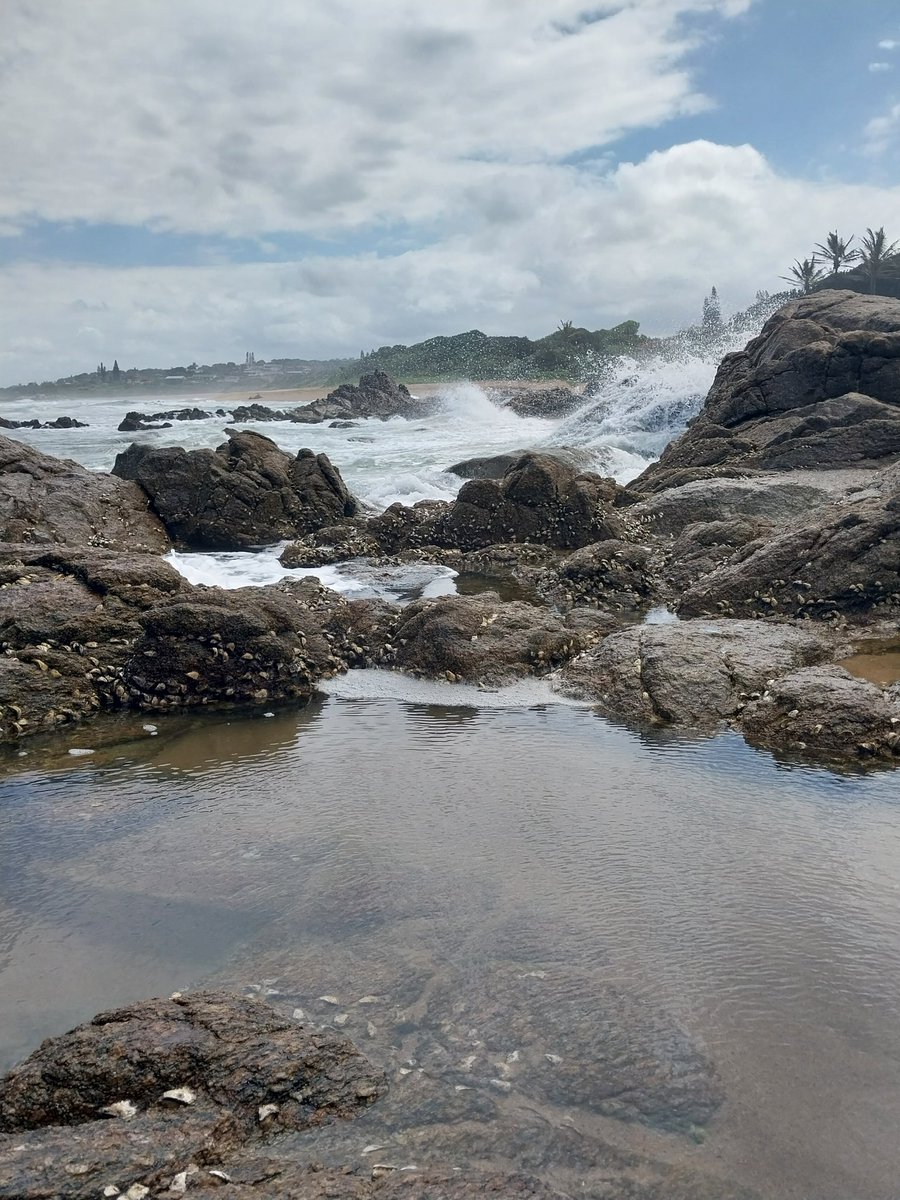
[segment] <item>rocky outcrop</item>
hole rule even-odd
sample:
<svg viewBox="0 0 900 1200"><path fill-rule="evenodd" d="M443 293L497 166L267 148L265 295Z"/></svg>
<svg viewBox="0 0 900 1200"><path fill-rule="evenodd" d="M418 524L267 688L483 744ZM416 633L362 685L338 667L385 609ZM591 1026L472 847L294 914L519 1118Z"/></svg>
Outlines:
<svg viewBox="0 0 900 1200"><path fill-rule="evenodd" d="M560 671L553 684L565 694L596 703L607 715L637 723L656 723L712 729L724 720L736 717L750 700L759 696L773 677L783 676L795 668L823 661L832 655L836 641L825 629L767 622L723 620L719 621L689 621L658 625L642 625L614 633L589 652L580 655Z"/></svg>
<svg viewBox="0 0 900 1200"><path fill-rule="evenodd" d="M301 423L313 423L336 420L347 421L372 417L384 420L394 417L416 419L428 414L433 407L430 403L415 399L404 384L400 384L384 371L376 371L361 377L358 385L342 384L324 398L292 410L287 419Z"/></svg>
<svg viewBox="0 0 900 1200"><path fill-rule="evenodd" d="M668 446L658 461L630 486L636 492L654 492L696 478L774 469L844 467L856 463L880 463L900 456L900 301L850 292L823 291L792 301L779 310L744 350L724 358L702 411L682 436Z"/></svg>
<svg viewBox="0 0 900 1200"><path fill-rule="evenodd" d="M533 542L561 548L577 548L597 541L625 537L626 526L622 516L613 510L612 503L618 487L614 482L590 473L580 473L551 456L527 452L510 467L499 482L488 479L473 479L460 489L455 502L435 521L430 540L436 545L472 550L497 543L514 542Z"/></svg>
<svg viewBox="0 0 900 1200"><path fill-rule="evenodd" d="M35 418L18 421L0 417L0 428L11 430L22 429L56 429L87 428L88 424L69 416L59 416L52 421L42 422Z"/></svg>
<svg viewBox="0 0 900 1200"><path fill-rule="evenodd" d="M492 397L522 417L537 417L551 419L562 417L573 412L586 402L583 396L564 386L556 386L545 388L529 388L525 387L492 389Z"/></svg>
<svg viewBox="0 0 900 1200"><path fill-rule="evenodd" d="M358 506L327 457L304 448L293 459L261 434L245 431L229 433L229 439L214 451L148 447L134 444L117 456L112 474L138 483L174 539L182 545L198 549L235 550L296 537L353 515Z"/></svg>
<svg viewBox="0 0 900 1200"><path fill-rule="evenodd" d="M178 1177L191 1168L215 1168L223 1158L284 1130L301 1130L326 1121L351 1117L374 1102L385 1086L383 1078L349 1042L333 1033L309 1031L258 1002L223 993L199 992L146 1002L102 1014L65 1035L49 1040L0 1082L0 1195L7 1197L59 1197L71 1200L114 1194L140 1197L172 1188L179 1195ZM207 1182L226 1182L203 1171Z"/></svg>
<svg viewBox="0 0 900 1200"><path fill-rule="evenodd" d="M748 705L741 718L744 735L750 743L773 750L799 753L820 759L899 762L900 758L900 696L883 690L835 665L824 665L797 670L770 682L764 693Z"/></svg>
<svg viewBox="0 0 900 1200"><path fill-rule="evenodd" d="M106 547L127 550L166 551L170 544L165 528L149 507L146 495L135 483L87 470L75 462L53 458L12 439L0 437L0 541Z"/></svg>
<svg viewBox="0 0 900 1200"><path fill-rule="evenodd" d="M547 609L520 602L503 602L496 593L488 592L475 596L452 596L417 601L403 609L381 661L385 664L424 677L498 685L524 675L543 675L610 631L610 623L594 612L580 610L562 618Z"/></svg>
<svg viewBox="0 0 900 1200"><path fill-rule="evenodd" d="M196 407L192 407L149 414L145 414L138 411L129 411L117 427L120 432L133 432L171 427L171 421L196 421L211 418L214 414ZM218 409L215 415L224 416L226 411Z"/></svg>
<svg viewBox="0 0 900 1200"><path fill-rule="evenodd" d="M568 446L553 446L534 451L520 449L500 454L485 456L476 456L456 463L446 468L447 472L465 479L501 479L507 471L513 468L523 456L531 452L555 458L578 471L587 470L596 465L597 453Z"/></svg>
<svg viewBox="0 0 900 1200"><path fill-rule="evenodd" d="M869 486L812 512L807 519L799 518L784 531L748 544L724 565L697 580L680 599L680 612L692 616L707 613L741 616L774 614L821 618L842 614L858 619L900 613L900 463L874 475Z"/></svg>
<svg viewBox="0 0 900 1200"><path fill-rule="evenodd" d="M629 613L642 611L666 597L666 590L661 574L661 557L655 549L617 540L595 542L568 555L558 564L545 571L537 581L538 591L548 600L563 607L581 604L589 604L612 612Z"/></svg>
<svg viewBox="0 0 900 1200"><path fill-rule="evenodd" d="M395 611L371 602L349 602L312 579L230 591L193 587L168 564L152 555L0 546L0 742L15 742L29 736L63 729L103 711L152 712L211 706L270 704L309 696L317 681L349 667L369 664L388 637Z"/></svg>

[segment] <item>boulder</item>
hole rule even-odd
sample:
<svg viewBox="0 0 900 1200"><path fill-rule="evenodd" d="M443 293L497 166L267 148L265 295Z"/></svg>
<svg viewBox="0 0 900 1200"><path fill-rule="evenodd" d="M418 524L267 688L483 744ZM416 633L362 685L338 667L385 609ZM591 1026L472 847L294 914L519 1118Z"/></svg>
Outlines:
<svg viewBox="0 0 900 1200"><path fill-rule="evenodd" d="M27 428L32 429L55 429L88 428L87 424L69 416L59 416L52 421L42 422L35 418L18 421L0 417L0 428L12 430Z"/></svg>
<svg viewBox="0 0 900 1200"><path fill-rule="evenodd" d="M835 665L823 665L797 670L771 682L763 694L744 710L741 720L744 736L752 744L778 751L790 751L832 761L900 762L900 695L883 690Z"/></svg>
<svg viewBox="0 0 900 1200"><path fill-rule="evenodd" d="M725 356L700 414L631 487L635 493L652 492L695 478L765 469L844 467L853 463L880 463L900 457L900 301L881 296L864 296L853 292L824 290L783 305L742 352Z"/></svg>
<svg viewBox="0 0 900 1200"><path fill-rule="evenodd" d="M492 396L519 416L553 419L569 415L585 403L584 397L564 385L544 388L531 388L525 387L492 389Z"/></svg>
<svg viewBox="0 0 900 1200"><path fill-rule="evenodd" d="M73 1200L101 1197L112 1183L125 1195L163 1194L181 1172L219 1163L222 1157L282 1130L300 1130L334 1119L351 1117L374 1102L384 1087L384 1079L348 1041L331 1032L309 1031L260 1002L218 992L200 992L144 1002L102 1014L67 1034L49 1040L0 1081L0 1196L21 1198L57 1197Z"/></svg>
<svg viewBox="0 0 900 1200"><path fill-rule="evenodd" d="M135 443L117 456L112 474L139 483L174 539L183 545L198 549L237 550L299 536L354 514L358 506L327 457L304 448L293 459L269 439L252 431L230 432L227 441L213 451L203 449L190 451L177 447L157 449Z"/></svg>
<svg viewBox="0 0 900 1200"><path fill-rule="evenodd" d="M831 655L836 641L827 631L813 627L769 622L724 620L712 622L695 620L658 625L642 625L616 632L586 653L581 654L554 676L554 686L564 694L596 703L605 714L631 722L666 724L710 729L741 712L748 699L763 692L769 680L801 666L820 662Z"/></svg>
<svg viewBox="0 0 900 1200"><path fill-rule="evenodd" d="M529 451L524 448L500 454L485 456L476 456L456 463L446 468L447 472L465 479L500 479ZM537 453L555 458L578 471L587 470L596 465L598 456L596 452L565 446L554 446L540 449Z"/></svg>
<svg viewBox="0 0 900 1200"><path fill-rule="evenodd" d="M430 540L437 545L472 551L495 543L532 542L563 548L576 548L596 541L625 537L627 527L622 516L611 507L617 485L591 473L581 473L548 455L526 452L510 467L499 482L489 479L472 479L460 489L456 501L435 521Z"/></svg>
<svg viewBox="0 0 900 1200"><path fill-rule="evenodd" d="M15 742L30 735L53 732L104 711L155 712L213 705L268 704L308 697L318 680L352 666L369 666L389 637L396 610L374 602L348 601L311 579L230 591L192 586L166 562L152 555L0 546L0 742Z"/></svg>
<svg viewBox="0 0 900 1200"><path fill-rule="evenodd" d="M415 601L402 610L393 631L392 642L386 648L381 662L415 675L459 681L499 684L521 676L545 674L608 632L611 624L595 613L582 611L562 618L548 609L517 601L504 603L495 592L469 596L451 596Z"/></svg>
<svg viewBox="0 0 900 1200"><path fill-rule="evenodd" d="M171 427L171 421L194 421L210 418L212 414L196 407L187 408L150 414L146 414L136 411L129 411L117 427L120 432L131 432Z"/></svg>
<svg viewBox="0 0 900 1200"><path fill-rule="evenodd" d="M165 552L171 544L164 526L149 507L146 494L134 483L104 473L89 471L75 462L54 458L12 439L0 436L0 541L16 543L24 542Z"/></svg>
<svg viewBox="0 0 900 1200"><path fill-rule="evenodd" d="M344 383L323 398L292 410L286 415L286 419L300 423L316 423L327 420L351 421L373 417L385 420L396 416L417 420L432 410L431 403L414 399L405 385L399 383L382 370L361 376L359 385Z"/></svg>
<svg viewBox="0 0 900 1200"><path fill-rule="evenodd" d="M860 620L874 615L887 616L900 612L900 464L896 464L873 476L869 486L811 512L806 519L798 519L785 530L746 545L723 565L697 580L681 597L679 608L684 615L695 616L705 613L745 616L764 614L791 615L821 618L840 613Z"/></svg>
<svg viewBox="0 0 900 1200"><path fill-rule="evenodd" d="M611 611L626 612L640 611L660 602L665 596L665 588L660 574L661 558L654 549L618 540L606 540L586 546L568 555L558 564L544 572L537 582L539 593L552 602L567 608L574 604L588 604Z"/></svg>

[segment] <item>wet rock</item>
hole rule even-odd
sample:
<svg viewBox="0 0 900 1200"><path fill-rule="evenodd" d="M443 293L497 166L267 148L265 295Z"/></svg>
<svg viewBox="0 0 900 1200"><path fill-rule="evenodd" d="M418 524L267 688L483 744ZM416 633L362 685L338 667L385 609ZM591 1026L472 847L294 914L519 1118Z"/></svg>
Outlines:
<svg viewBox="0 0 900 1200"><path fill-rule="evenodd" d="M396 416L417 420L432 410L431 402L414 399L404 384L400 384L384 371L376 371L360 377L359 385L342 384L323 398L291 411L289 419L303 423L315 423L326 420L351 421L373 417L385 420Z"/></svg>
<svg viewBox="0 0 900 1200"><path fill-rule="evenodd" d="M414 602L402 611L393 633L393 650L386 650L382 662L420 676L497 684L520 675L542 675L580 651L608 631L610 622L591 612L585 621L559 617L549 610L520 602L503 603L496 593L487 592L476 596L451 596Z"/></svg>
<svg viewBox="0 0 900 1200"><path fill-rule="evenodd" d="M492 389L491 395L520 416L525 417L556 418L568 415L586 403L583 396L564 386L543 388L506 388Z"/></svg>
<svg viewBox="0 0 900 1200"><path fill-rule="evenodd" d="M618 540L596 542L578 550L564 558L558 565L540 576L537 585L540 592L547 599L562 605L589 604L611 611L624 612L640 611L660 602L666 593L660 572L660 557L653 549Z"/></svg>
<svg viewBox="0 0 900 1200"><path fill-rule="evenodd" d="M759 469L810 467L844 467L853 463L883 462L900 456L900 300L827 289L790 302L780 309L743 351L724 358L702 410L683 435L668 446L657 462L629 487L636 492L655 492L691 478Z"/></svg>
<svg viewBox="0 0 900 1200"><path fill-rule="evenodd" d="M625 537L627 527L621 515L612 509L610 482L590 473L579 473L552 457L530 452L523 455L498 482L489 479L473 480L462 486L455 502L434 523L430 539L435 545L471 550L498 543L527 541L561 547L579 547L596 541Z"/></svg>
<svg viewBox="0 0 900 1200"><path fill-rule="evenodd" d="M348 601L313 579L231 591L193 587L165 562L151 555L120 555L111 552L0 546L0 741L11 741L61 728L104 711L149 711L213 705L261 704L308 696L319 679L354 666L369 665L389 638L397 610L376 602Z"/></svg>
<svg viewBox="0 0 900 1200"><path fill-rule="evenodd" d="M105 1186L160 1188L177 1173L220 1162L222 1156L262 1137L260 1111L273 1108L264 1131L299 1130L334 1119L351 1117L373 1102L384 1088L383 1078L349 1042L329 1032L310 1032L261 1003L218 992L199 992L164 1000L153 1000L105 1013L65 1035L48 1040L0 1082L0 1197L98 1197ZM99 1111L125 1098L133 1102L138 1114L128 1121L102 1116ZM167 1105L163 1096L172 1089L190 1089L196 1097L188 1107Z"/></svg>
<svg viewBox="0 0 900 1200"><path fill-rule="evenodd" d="M525 454L532 452L539 453L558 460L577 471L588 470L596 464L597 455L592 452L564 446L531 451L520 449L500 454L485 456L477 456L458 462L446 468L447 472L465 479L501 479L509 469L513 468Z"/></svg>
<svg viewBox="0 0 900 1200"><path fill-rule="evenodd" d="M754 695L762 692L771 678L785 675L795 668L823 661L832 655L836 639L826 630L805 625L733 620L695 620L663 625L642 625L614 633L588 652L577 657L554 677L554 685L565 694L597 703L602 712L631 722L651 722L708 728L737 715Z"/></svg>
<svg viewBox="0 0 900 1200"><path fill-rule="evenodd" d="M900 612L900 463L874 475L868 488L815 510L775 536L745 546L724 565L698 580L682 597L679 610L686 615L717 613L739 616L764 614L793 615L821 618L842 614L858 619Z"/></svg>
<svg viewBox="0 0 900 1200"><path fill-rule="evenodd" d="M869 762L878 760L892 762L900 761L900 697L852 675L837 665L824 665L798 670L772 681L760 698L747 706L740 719L744 735L752 744L775 750L788 750L834 761Z"/></svg>
<svg viewBox="0 0 900 1200"><path fill-rule="evenodd" d="M185 408L149 414L145 414L138 411L129 411L117 427L119 431L128 432L166 428L171 427L171 421L196 421L210 418L213 414L196 407Z"/></svg>
<svg viewBox="0 0 900 1200"><path fill-rule="evenodd" d="M11 430L22 429L58 429L87 428L88 424L69 416L60 416L51 421L42 422L35 418L18 421L0 417L0 428Z"/></svg>
<svg viewBox="0 0 900 1200"><path fill-rule="evenodd" d="M135 484L103 473L89 471L72 461L53 458L12 439L0 437L0 541L106 547L132 551L137 550L164 552L170 544L165 528L149 507L146 495Z"/></svg>
<svg viewBox="0 0 900 1200"><path fill-rule="evenodd" d="M358 506L327 457L304 448L293 459L264 436L244 430L229 434L229 440L216 449L187 451L179 447L157 449L134 444L116 457L113 474L138 483L174 538L186 546L210 549L239 549L295 537L355 514Z"/></svg>

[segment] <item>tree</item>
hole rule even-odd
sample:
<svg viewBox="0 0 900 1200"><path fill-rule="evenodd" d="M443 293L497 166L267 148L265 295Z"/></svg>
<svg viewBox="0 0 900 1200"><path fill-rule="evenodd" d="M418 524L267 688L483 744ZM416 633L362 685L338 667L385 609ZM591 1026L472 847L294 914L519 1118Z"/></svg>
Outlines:
<svg viewBox="0 0 900 1200"><path fill-rule="evenodd" d="M795 290L800 290L804 294L809 294L813 289L816 283L820 282L827 273L818 266L815 253L810 258L802 260L795 260L788 276L779 277L790 283Z"/></svg>
<svg viewBox="0 0 900 1200"><path fill-rule="evenodd" d="M111 376L113 381L118 381L121 373L117 360L114 360Z"/></svg>
<svg viewBox="0 0 900 1200"><path fill-rule="evenodd" d="M861 250L859 258L863 271L869 281L871 294L876 292L878 278L886 262L898 253L898 242L888 243L883 226L875 231L867 227L866 234L861 239Z"/></svg>
<svg viewBox="0 0 900 1200"><path fill-rule="evenodd" d="M710 295L704 299L702 310L702 326L705 332L713 332L721 329L721 310L716 287L712 286Z"/></svg>
<svg viewBox="0 0 900 1200"><path fill-rule="evenodd" d="M820 252L822 259L831 263L831 274L837 274L843 265L855 262L860 256L859 250L850 248L854 238L852 234L848 240L844 241L836 230L829 233L825 243L816 245L815 250Z"/></svg>

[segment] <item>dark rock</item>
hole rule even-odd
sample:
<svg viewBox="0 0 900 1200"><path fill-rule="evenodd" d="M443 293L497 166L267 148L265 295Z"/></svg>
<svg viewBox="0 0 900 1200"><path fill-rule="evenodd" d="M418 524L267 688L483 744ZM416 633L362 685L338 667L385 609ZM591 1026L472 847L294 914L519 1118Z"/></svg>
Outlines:
<svg viewBox="0 0 900 1200"><path fill-rule="evenodd" d="M59 416L52 421L42 422L35 418L18 421L11 420L0 417L0 428L12 430L25 428L34 429L55 429L88 428L87 424L69 416Z"/></svg>
<svg viewBox="0 0 900 1200"><path fill-rule="evenodd" d="M358 423L354 421L344 420L334 420L329 423L329 428L342 429L358 428Z"/></svg>
<svg viewBox="0 0 900 1200"><path fill-rule="evenodd" d="M465 479L501 479L509 469L513 468L523 456L530 452L526 449L518 449L506 453L487 456L477 456L454 464L446 468L447 472ZM592 452L564 446L558 446L531 452L555 458L578 471L590 469L595 463L596 455Z"/></svg>
<svg viewBox="0 0 900 1200"><path fill-rule="evenodd" d="M885 616L900 611L900 463L874 475L869 487L811 512L807 520L799 519L782 532L744 547L722 566L701 578L683 594L679 611L690 616L713 612L738 616L763 614L796 615L823 618L839 613L859 618L878 613Z"/></svg>
<svg viewBox="0 0 900 1200"><path fill-rule="evenodd" d="M161 522L149 509L146 496L136 485L103 473L89 471L75 462L53 458L12 439L0 437L0 541L58 543L82 547L92 546L163 552L169 548L169 538Z"/></svg>
<svg viewBox="0 0 900 1200"><path fill-rule="evenodd" d="M497 543L526 541L560 547L579 547L595 541L622 538L627 531L622 517L611 509L609 481L589 473L580 474L553 457L530 452L523 455L505 474L499 483L488 479L470 481L462 487L455 502L435 522L431 540L436 545L471 550Z"/></svg>
<svg viewBox="0 0 900 1200"><path fill-rule="evenodd" d="M112 472L119 477L136 481L145 490L154 508L174 538L186 546L209 549L241 549L301 535L355 514L358 505L327 457L304 448L293 459L261 434L246 431L230 433L228 441L214 450L187 451L179 447L155 449L135 443L118 455Z"/></svg>
<svg viewBox="0 0 900 1200"><path fill-rule="evenodd" d="M129 411L118 426L118 430L128 432L166 428L171 427L171 421L196 421L210 418L212 414L195 407L148 414L144 414L136 411Z"/></svg>
<svg viewBox="0 0 900 1200"><path fill-rule="evenodd" d="M113 1181L122 1192L135 1183L154 1189L170 1186L173 1176L195 1164L212 1165L242 1146L284 1129L300 1130L333 1119L351 1117L373 1102L384 1087L384 1079L349 1042L332 1033L308 1031L258 1002L219 992L199 992L164 1000L153 1000L105 1013L65 1035L48 1040L0 1082L0 1197L96 1198ZM128 1100L136 1111L129 1117L115 1116L102 1110ZM165 1092L179 1088L183 1102L165 1099Z"/></svg>
<svg viewBox="0 0 900 1200"><path fill-rule="evenodd" d="M566 606L574 604L589 604L612 611L627 612L639 611L659 602L666 594L660 571L660 555L650 548L616 540L595 542L576 551L541 576L537 586L542 595L552 602Z"/></svg>
<svg viewBox="0 0 900 1200"><path fill-rule="evenodd" d="M270 418L262 417L251 419L286 419L297 423L342 422L335 427L348 427L358 419L375 418L385 420L397 416L417 420L432 411L432 403L414 399L407 388L381 370L362 376L358 385L342 384L324 398Z"/></svg>
<svg viewBox="0 0 900 1200"><path fill-rule="evenodd" d="M518 415L524 417L556 418L568 415L586 403L584 397L566 387L557 386L538 389L521 387L513 389L501 388L492 390L492 395Z"/></svg>
<svg viewBox="0 0 900 1200"><path fill-rule="evenodd" d="M761 469L804 467L844 467L854 462L880 462L900 456L900 301L846 291L822 291L792 301L779 310L743 351L724 358L702 410L683 435L668 446L658 461L630 486L635 492L654 492L695 477Z"/></svg>
<svg viewBox="0 0 900 1200"><path fill-rule="evenodd" d="M393 650L386 650L382 662L413 674L434 678L495 684L526 675L543 675L608 632L611 625L592 612L587 620L577 621L555 615L552 611L522 602L503 603L496 593L487 592L476 596L451 596L415 601L403 610L392 634Z"/></svg>
<svg viewBox="0 0 900 1200"><path fill-rule="evenodd" d="M352 666L370 665L388 638L396 610L373 602L347 601L315 580L288 581L268 587L228 591L193 587L165 562L153 556L21 546L0 549L0 742L15 742L27 736L60 729L104 711L161 711L202 706L270 703L307 697L320 679Z"/></svg>
<svg viewBox="0 0 900 1200"><path fill-rule="evenodd" d="M742 713L741 723L745 737L753 744L770 749L798 752L834 761L866 762L879 760L893 762L900 760L900 699L834 664L797 670L771 682L763 694Z"/></svg>
<svg viewBox="0 0 900 1200"><path fill-rule="evenodd" d="M563 693L597 703L603 713L631 722L672 724L709 729L737 715L754 692L760 694L773 677L782 676L797 667L820 662L832 655L836 640L825 630L805 625L752 621L719 620L636 626L613 634L563 668L553 682Z"/></svg>

